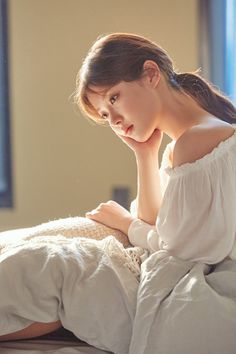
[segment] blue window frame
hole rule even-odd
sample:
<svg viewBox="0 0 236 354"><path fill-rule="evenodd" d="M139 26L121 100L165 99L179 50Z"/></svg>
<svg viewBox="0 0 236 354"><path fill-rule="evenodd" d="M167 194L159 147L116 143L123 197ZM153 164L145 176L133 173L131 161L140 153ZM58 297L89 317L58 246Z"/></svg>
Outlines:
<svg viewBox="0 0 236 354"><path fill-rule="evenodd" d="M12 199L12 192L11 169L10 137L10 126L9 93L8 68L8 46L7 29L8 25L7 20L7 0L0 0L0 207L8 208L13 206Z"/></svg>
<svg viewBox="0 0 236 354"><path fill-rule="evenodd" d="M208 79L233 101L236 105L236 21L236 0L199 0L200 8L199 18L200 32L200 59L203 75Z"/></svg>
<svg viewBox="0 0 236 354"><path fill-rule="evenodd" d="M226 84L225 91L236 105L236 0L226 0L226 30L225 28L226 34L226 58L225 62L226 76Z"/></svg>

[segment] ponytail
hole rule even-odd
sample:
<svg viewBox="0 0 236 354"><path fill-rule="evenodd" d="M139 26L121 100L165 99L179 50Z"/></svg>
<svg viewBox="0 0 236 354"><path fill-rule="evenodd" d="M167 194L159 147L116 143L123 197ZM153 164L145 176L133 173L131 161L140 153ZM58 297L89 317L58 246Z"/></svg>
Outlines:
<svg viewBox="0 0 236 354"><path fill-rule="evenodd" d="M211 84L201 77L196 73L177 73L172 76L169 81L171 85L177 89L182 89L186 93L192 97L200 106L211 114L231 124L236 122L236 108L231 101Z"/></svg>

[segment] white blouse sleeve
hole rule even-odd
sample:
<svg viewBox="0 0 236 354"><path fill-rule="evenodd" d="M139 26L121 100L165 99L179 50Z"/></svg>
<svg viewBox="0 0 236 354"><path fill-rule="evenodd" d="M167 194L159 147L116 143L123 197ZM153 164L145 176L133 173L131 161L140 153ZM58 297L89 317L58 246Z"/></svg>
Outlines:
<svg viewBox="0 0 236 354"><path fill-rule="evenodd" d="M131 214L135 219L131 224L128 231L128 237L130 241L134 246L138 246L146 249L152 252L159 250L159 238L157 233L156 226L147 223L137 218L137 204L136 199L131 202L130 209ZM167 167L169 163L170 148L171 144L170 142L166 147L163 153L161 165L159 170L160 174L161 192L163 197L169 178L169 176L165 172L166 165Z"/></svg>
<svg viewBox="0 0 236 354"><path fill-rule="evenodd" d="M210 264L218 263L230 254L234 244L236 235L236 219L235 215L236 205L236 177L235 156L227 154L214 158L214 153L194 163L177 167L175 171L170 169L170 178L159 214L157 220L156 226L160 239L160 247L167 250L172 254L185 260L198 261Z"/></svg>
<svg viewBox="0 0 236 354"><path fill-rule="evenodd" d="M137 205L136 200L137 199L133 200L130 207L130 211L131 215L135 218L131 223L128 230L128 237L131 244L135 246L141 247L150 251L155 251L153 250L159 249L158 238L156 232L156 227L147 223L142 220L137 218Z"/></svg>

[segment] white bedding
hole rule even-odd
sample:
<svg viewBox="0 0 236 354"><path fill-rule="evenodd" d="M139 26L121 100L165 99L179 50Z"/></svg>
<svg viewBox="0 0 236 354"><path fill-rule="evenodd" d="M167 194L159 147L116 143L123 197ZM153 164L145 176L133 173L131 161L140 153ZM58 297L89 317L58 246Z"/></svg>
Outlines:
<svg viewBox="0 0 236 354"><path fill-rule="evenodd" d="M153 254L142 263L140 284L138 292L137 309L134 322L133 333L129 354L236 354L236 261L228 258L216 265L209 266L202 263L184 261L176 257L172 257L167 251L160 251Z"/></svg>
<svg viewBox="0 0 236 354"><path fill-rule="evenodd" d="M79 238L67 239L63 236L39 237L6 246L1 250L0 261L0 335L16 331L25 327L34 321L51 322L60 319L64 327L74 333L77 337L95 347L79 348L77 343L75 347L56 349L55 353L68 354L81 353L98 348L104 351L109 351L115 354L236 354L236 260L226 259L218 264L210 266L202 263L185 261L171 255L166 251L155 252L141 264L140 284L135 275L125 265L121 245L112 235L100 241ZM29 349L31 354L41 354L40 349ZM1 353L12 354L13 352L3 352L0 342ZM9 345L21 345L12 343Z"/></svg>
<svg viewBox="0 0 236 354"><path fill-rule="evenodd" d="M132 331L132 325L135 313L137 291L138 287L138 281L134 274L124 265L123 246L112 235L100 241L81 238L68 239L63 236L41 236L28 240L24 240L7 245L1 250L0 261L0 335L11 333L24 328L34 322L52 322L60 319L64 328L74 333L77 337L95 347L119 354L127 354Z"/></svg>
<svg viewBox="0 0 236 354"><path fill-rule="evenodd" d="M0 353L3 354L44 354L42 353L51 354L107 354L112 353L105 351L89 346L84 346L80 344L74 342L60 341L38 340L27 340L25 341L0 343Z"/></svg>

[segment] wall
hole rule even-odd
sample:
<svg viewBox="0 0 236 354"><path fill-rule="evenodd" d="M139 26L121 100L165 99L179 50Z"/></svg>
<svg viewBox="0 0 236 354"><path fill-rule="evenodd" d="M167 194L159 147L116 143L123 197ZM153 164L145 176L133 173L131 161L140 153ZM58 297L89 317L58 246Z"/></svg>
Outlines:
<svg viewBox="0 0 236 354"><path fill-rule="evenodd" d="M14 209L0 209L0 231L15 228L31 226L45 221L68 216L81 215L95 207L102 201L110 199L113 186L128 186L131 190L131 198L134 198L136 191L136 167L133 154L108 128L93 126L76 110L68 99L75 87L75 76L90 46L100 34L114 32L132 32L146 36L163 46L173 58L178 69L182 71L190 71L198 68L198 25L197 0L165 0L127 1L112 2L104 0L90 2L77 0L9 0L9 38L11 106L11 127L14 197ZM160 153L160 157L169 138L165 136Z"/></svg>

